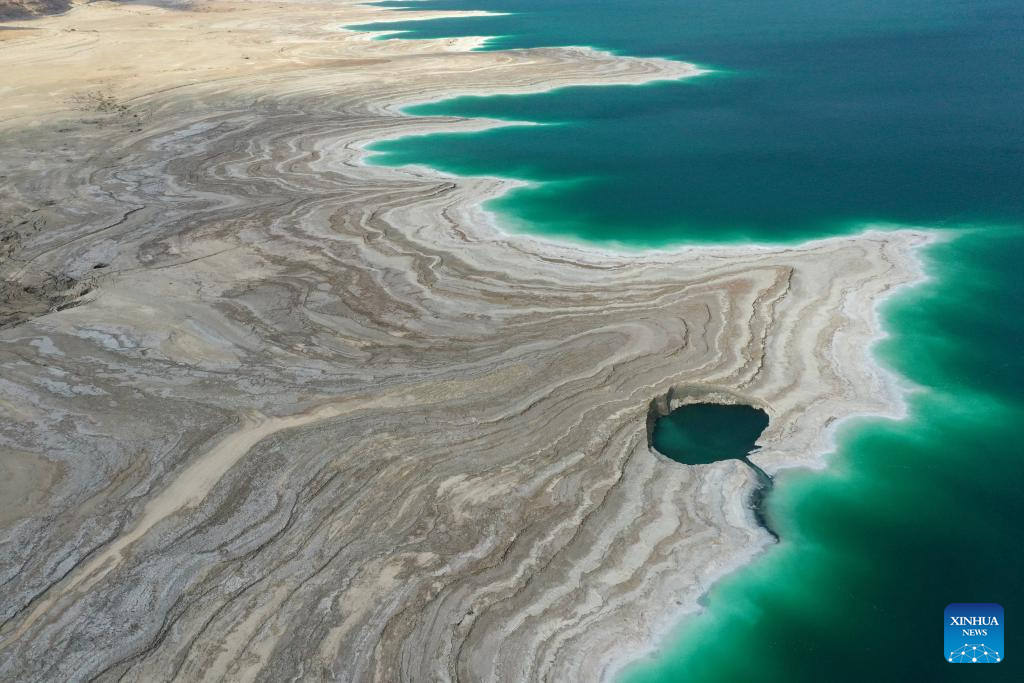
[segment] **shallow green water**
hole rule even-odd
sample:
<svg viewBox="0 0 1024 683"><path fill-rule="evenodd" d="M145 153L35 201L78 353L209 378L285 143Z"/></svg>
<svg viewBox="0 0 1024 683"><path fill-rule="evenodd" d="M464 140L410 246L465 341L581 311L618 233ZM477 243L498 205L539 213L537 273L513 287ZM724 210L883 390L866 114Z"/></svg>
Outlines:
<svg viewBox="0 0 1024 683"><path fill-rule="evenodd" d="M691 465L706 464L729 459L745 459L748 454L755 449L755 443L768 424L768 415L762 410L746 405L692 404L678 408L655 422L651 442L657 451L677 462Z"/></svg>
<svg viewBox="0 0 1024 683"><path fill-rule="evenodd" d="M885 363L921 389L909 397L907 419L846 422L826 472L783 472L763 511L782 540L757 561L722 581L706 598L706 614L684 623L655 656L633 664L621 677L628 683L682 681L1024 680L1024 626L1016 626L1024 607L1019 581L1024 574L1024 459L1019 432L1024 422L1024 278L1020 262L1024 243L1024 3L993 0L783 1L761 0L443 0L431 6L514 11L515 16L409 23L407 36L497 35L490 48L584 43L625 53L683 58L718 69L720 73L683 82L636 87L569 88L545 95L459 99L414 108L415 114L483 115L548 123L472 134L409 138L378 144L380 164L425 163L454 172L498 174L542 181L496 201L493 207L509 228L631 246L746 241L780 243L857 230L867 222L928 225L958 236L926 252L932 280L889 301L883 310L891 336L876 348ZM1007 660L973 671L940 660L942 610L950 602L997 602L1007 612Z"/></svg>

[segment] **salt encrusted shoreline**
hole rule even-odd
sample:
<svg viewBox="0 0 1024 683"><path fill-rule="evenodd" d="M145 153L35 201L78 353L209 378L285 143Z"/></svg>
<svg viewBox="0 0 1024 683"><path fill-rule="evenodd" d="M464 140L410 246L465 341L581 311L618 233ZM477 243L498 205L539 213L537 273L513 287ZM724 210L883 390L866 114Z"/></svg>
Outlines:
<svg viewBox="0 0 1024 683"><path fill-rule="evenodd" d="M0 678L182 680L597 680L641 653L722 574L751 559L771 540L746 507L754 476L737 462L685 468L649 451L644 424L652 400L742 400L765 407L772 419L757 459L767 469L820 464L836 421L857 414L899 414L899 390L869 354L880 333L877 302L922 277L915 251L931 239L927 231L873 231L786 247L702 247L636 254L547 241L498 230L480 204L511 187L509 179L451 177L429 169L365 165L363 147L376 139L441 130L475 130L495 122L401 116L396 106L460 93L529 92L572 84L645 82L695 73L680 62L618 57L583 48L466 52L475 41L372 41L337 26L382 20L390 11L350 3L216 2L179 11L95 4L35 22L0 43L0 64L8 75L0 117L6 140L2 194L6 328L0 331L0 444L6 484L0 491Z"/></svg>

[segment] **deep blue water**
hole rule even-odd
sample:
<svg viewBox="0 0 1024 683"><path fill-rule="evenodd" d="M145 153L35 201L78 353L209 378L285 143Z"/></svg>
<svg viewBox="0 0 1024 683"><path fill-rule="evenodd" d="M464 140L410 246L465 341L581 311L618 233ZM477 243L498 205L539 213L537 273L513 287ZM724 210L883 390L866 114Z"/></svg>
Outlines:
<svg viewBox="0 0 1024 683"><path fill-rule="evenodd" d="M1024 39L1024 2L976 2L712 2L704 1L572 2L521 0L469 0L426 4L447 8L477 8L521 12L515 16L442 20L388 25L424 37L465 34L504 35L488 48L579 43L631 54L668 56L692 61L720 72L688 81L639 87L571 88L536 96L461 98L411 109L416 114L480 115L561 124L548 127L518 127L471 135L444 135L380 143L381 163L425 162L464 174L493 174L561 182L520 190L495 203L508 226L590 239L657 245L681 241L788 240L852 230L867 222L939 224L1016 224L1024 211Z"/></svg>

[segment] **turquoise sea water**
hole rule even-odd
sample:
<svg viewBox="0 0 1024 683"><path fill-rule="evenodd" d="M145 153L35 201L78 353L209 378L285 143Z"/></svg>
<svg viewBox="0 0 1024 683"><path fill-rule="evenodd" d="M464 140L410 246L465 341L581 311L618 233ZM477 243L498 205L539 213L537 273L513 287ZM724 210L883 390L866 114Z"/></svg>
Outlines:
<svg viewBox="0 0 1024 683"><path fill-rule="evenodd" d="M682 58L716 70L711 76L639 87L568 88L544 95L456 99L412 109L417 114L481 115L548 123L469 134L406 138L376 145L379 164L423 163L462 174L497 174L541 181L496 201L492 206L510 229L634 246L727 242L788 242L856 230L868 223L928 225L957 237L926 252L931 281L888 301L883 312L891 335L876 350L883 361L922 389L909 397L909 416L900 422L866 418L846 424L825 472L786 472L779 476L763 510L781 541L757 561L721 581L706 597L706 613L681 625L654 657L643 657L622 675L626 683L684 681L1024 680L1024 595L1024 456L1019 431L1024 425L1024 267L1024 2L993 0L832 0L435 0L432 7L513 12L510 16L388 24L407 38L461 35L499 35L486 48L581 44L632 54ZM942 611L950 602L997 602L1006 611L1006 660L975 672L940 660Z"/></svg>

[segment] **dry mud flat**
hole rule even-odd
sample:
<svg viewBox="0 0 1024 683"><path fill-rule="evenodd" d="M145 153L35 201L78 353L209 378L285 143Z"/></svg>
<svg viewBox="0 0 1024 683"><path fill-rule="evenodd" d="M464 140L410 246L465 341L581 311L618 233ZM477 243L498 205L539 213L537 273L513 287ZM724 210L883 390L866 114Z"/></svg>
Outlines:
<svg viewBox="0 0 1024 683"><path fill-rule="evenodd" d="M921 276L914 252L928 237L919 231L873 232L786 248L704 248L645 254L615 254L501 233L478 205L510 185L499 179L457 179L424 169L367 167L360 148L378 138L439 130L474 130L497 122L402 117L399 105L459 93L525 92L578 83L629 83L694 75L685 63L615 57L583 48L469 52L477 40L373 41L340 25L395 17L395 13L348 2L196 2L186 10L94 2L56 17L14 23L0 41L0 126L4 139L0 177L0 450L0 678L7 680L597 680L642 652L723 573L756 555L771 540L747 507L755 476L737 461L685 468L650 451L645 427L652 401L740 400L762 406L772 417L756 462L767 470L819 463L836 419L859 413L899 413L898 391L870 359L878 300Z"/></svg>

